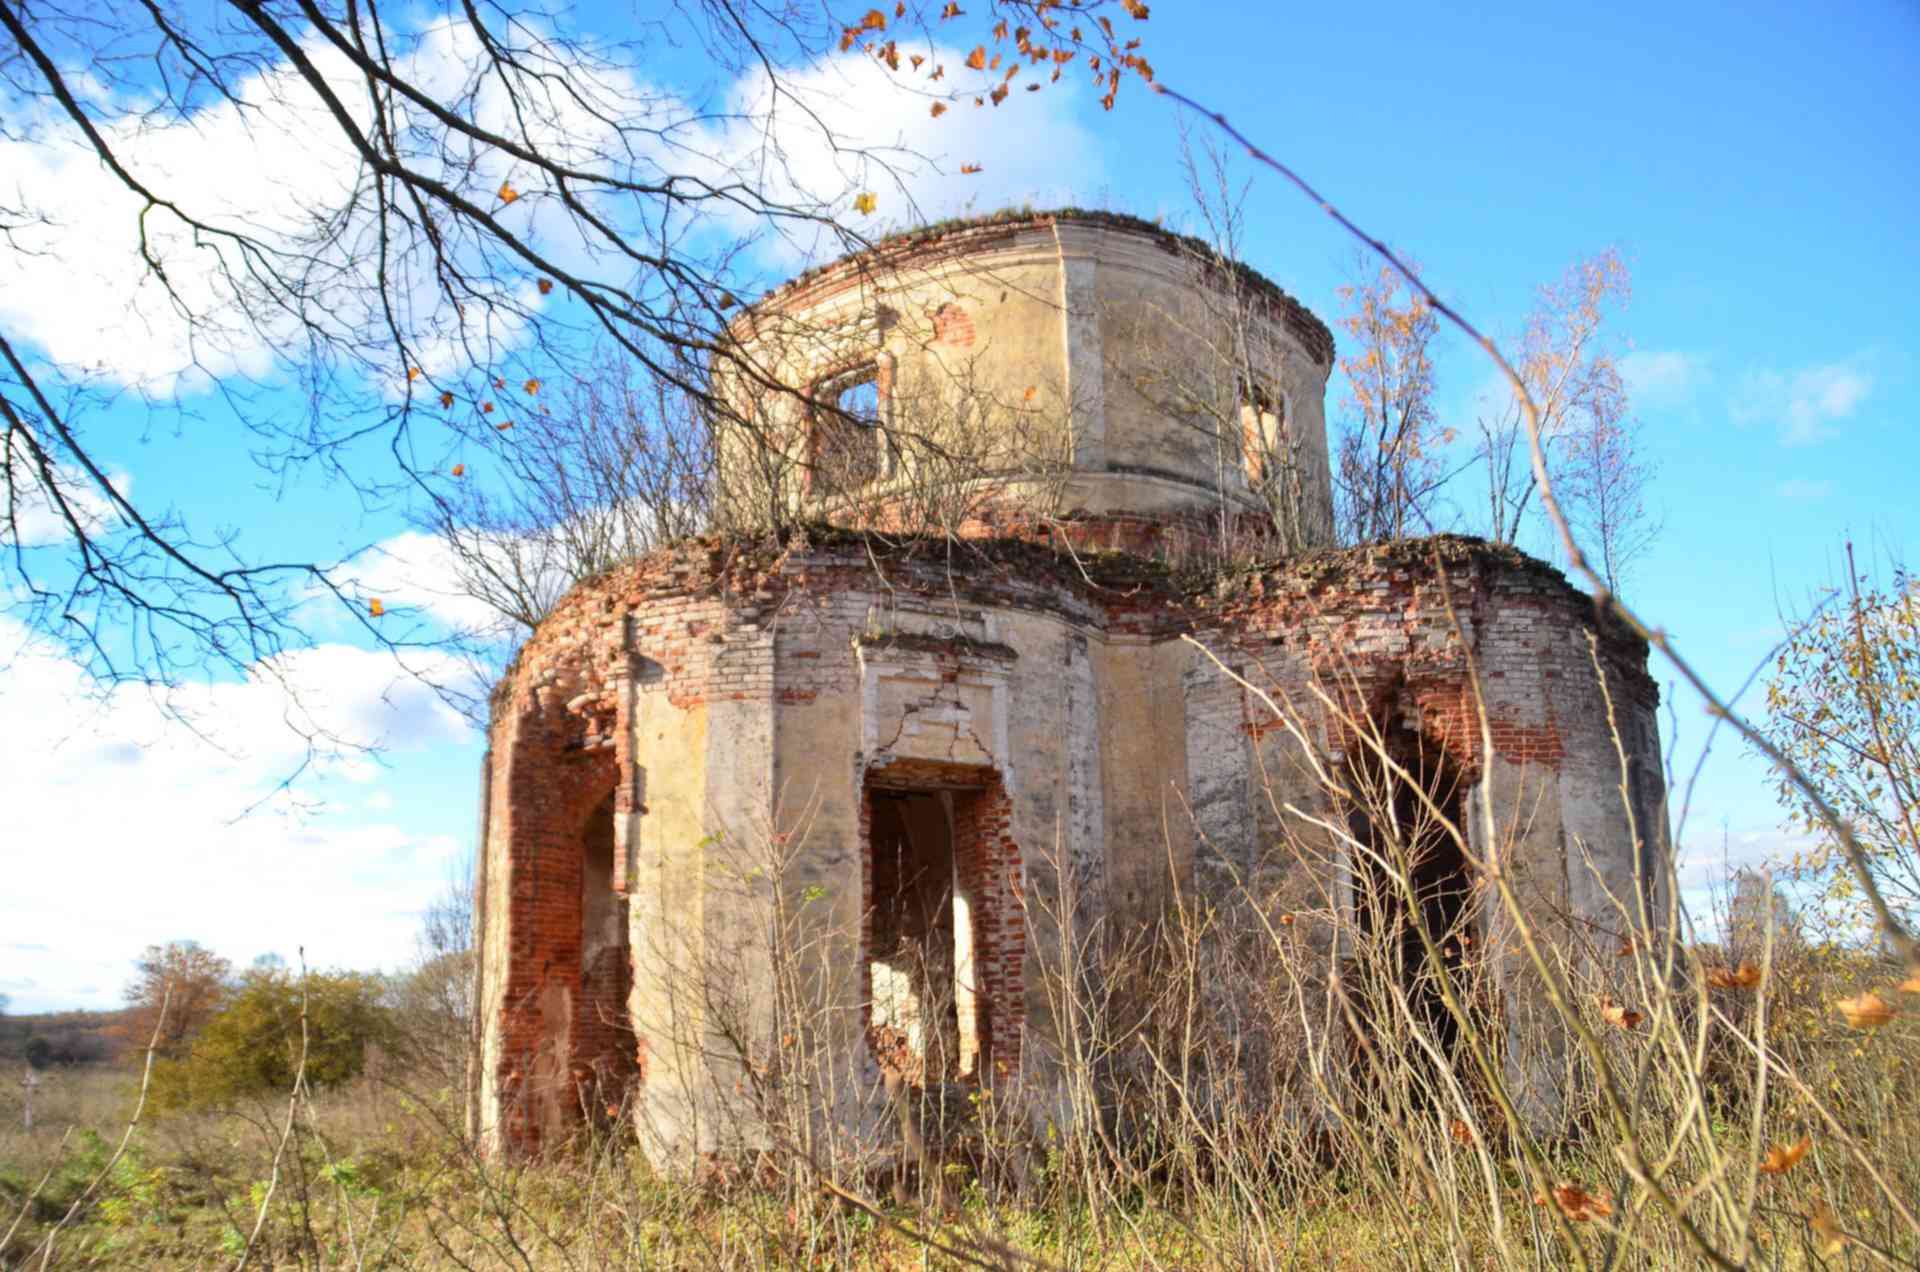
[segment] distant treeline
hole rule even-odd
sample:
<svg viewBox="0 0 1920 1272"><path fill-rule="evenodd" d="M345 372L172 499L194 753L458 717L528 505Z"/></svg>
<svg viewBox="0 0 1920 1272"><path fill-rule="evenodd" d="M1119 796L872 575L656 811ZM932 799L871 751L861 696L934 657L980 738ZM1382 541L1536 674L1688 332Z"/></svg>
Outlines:
<svg viewBox="0 0 1920 1272"><path fill-rule="evenodd" d="M127 1011L98 1012L71 1011L33 1015L0 1016L0 1064L25 1063L35 1068L63 1065L104 1064L118 1060L128 1044L124 1035Z"/></svg>

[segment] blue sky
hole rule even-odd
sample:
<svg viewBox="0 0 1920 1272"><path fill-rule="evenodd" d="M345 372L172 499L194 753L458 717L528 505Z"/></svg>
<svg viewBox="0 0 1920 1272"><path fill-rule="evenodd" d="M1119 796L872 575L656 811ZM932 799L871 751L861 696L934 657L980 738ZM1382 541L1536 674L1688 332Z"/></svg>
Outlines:
<svg viewBox="0 0 1920 1272"><path fill-rule="evenodd" d="M1160 79L1215 106L1370 230L1420 259L1430 282L1497 338L1515 333L1539 286L1581 256L1617 247L1631 264L1635 294L1610 331L1630 365L1665 533L1635 576L1630 595L1721 687L1736 687L1780 634L1779 612L1834 579L1843 535L1890 554L1919 546L1920 330L1911 306L1920 281L1919 11L1913 5L1494 7L1373 6L1357 17L1333 7L1162 3L1140 31ZM355 735L388 743L379 763L339 761L301 780L265 812L230 820L283 777L292 755L267 686L226 683L189 691L225 754L183 735L133 695L82 706L80 674L0 621L0 806L11 810L0 843L12 880L0 899L0 988L20 1011L115 1004L133 957L147 942L196 937L239 962L303 945L316 964L393 965L408 957L415 916L474 837L479 737L356 645L351 628L317 615L323 643L303 672ZM996 112L959 107L936 124L865 71L833 68L818 80L870 129L933 154L939 166L888 186L862 230L892 228L912 201L928 216L1021 203L1102 205L1179 224L1187 217L1173 108L1132 86L1109 115L1083 90L1014 95ZM141 436L139 415L123 405L100 445L136 495L239 530L254 553L325 557L404 534L405 521L313 476L286 487L267 484L218 416ZM1254 175L1247 257L1332 323L1354 247L1321 212L1272 178ZM1723 832L1736 861L1757 860L1787 843L1761 767L1723 736L1705 766L1684 845L1692 863L1718 860ZM1467 428L1489 369L1461 340L1447 339L1437 367L1442 414ZM51 331L59 299L15 294L0 323L26 339ZM1707 734L1698 703L1674 697L1676 758L1689 768ZM648 68L688 93L730 86L684 59ZM99 321L59 315L83 345ZM800 263L786 256L761 261L771 276ZM381 566L382 588L407 583Z"/></svg>

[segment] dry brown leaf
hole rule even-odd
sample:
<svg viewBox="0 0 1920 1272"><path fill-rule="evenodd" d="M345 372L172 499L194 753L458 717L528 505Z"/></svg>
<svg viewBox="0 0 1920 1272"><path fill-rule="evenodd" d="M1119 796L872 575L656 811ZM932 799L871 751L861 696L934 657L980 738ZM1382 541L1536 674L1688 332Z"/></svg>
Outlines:
<svg viewBox="0 0 1920 1272"><path fill-rule="evenodd" d="M440 404L443 408L451 408L454 403L454 395L449 391L441 393L439 398Z"/></svg>
<svg viewBox="0 0 1920 1272"><path fill-rule="evenodd" d="M930 112L932 117L937 118L948 111L948 106L942 102L936 102L931 105Z"/></svg>
<svg viewBox="0 0 1920 1272"><path fill-rule="evenodd" d="M451 470L451 475L456 478L463 477L465 472L465 467L463 463L456 463Z"/></svg>
<svg viewBox="0 0 1920 1272"><path fill-rule="evenodd" d="M1577 1184L1562 1184L1553 1188L1551 1199L1569 1219L1575 1222L1586 1222L1596 1218L1608 1217L1614 1212L1610 1200L1605 1194L1590 1194ZM1544 1194L1535 1194L1534 1205L1544 1207L1550 1199Z"/></svg>
<svg viewBox="0 0 1920 1272"><path fill-rule="evenodd" d="M483 413L492 413L495 409L493 403L489 401L482 404L482 408Z"/></svg>
<svg viewBox="0 0 1920 1272"><path fill-rule="evenodd" d="M1724 989L1750 989L1755 987L1761 982L1761 971L1750 962L1743 962L1736 968L1716 967L1707 971L1707 981L1712 987Z"/></svg>
<svg viewBox="0 0 1920 1272"><path fill-rule="evenodd" d="M538 291L543 295L549 294L553 290L554 284L551 279L541 278L537 280Z"/></svg>
<svg viewBox="0 0 1920 1272"><path fill-rule="evenodd" d="M861 30L884 30L887 24L887 16L878 9L870 9L864 16L861 23Z"/></svg>
<svg viewBox="0 0 1920 1272"><path fill-rule="evenodd" d="M1836 1001L1835 1006L1852 1028L1871 1030L1885 1025L1893 1018L1894 1009L1876 994L1870 991L1853 998Z"/></svg>
<svg viewBox="0 0 1920 1272"><path fill-rule="evenodd" d="M1830 1257L1840 1252L1849 1240L1841 1229L1831 1208L1823 1201L1818 1201L1808 1216L1808 1224L1819 1240L1819 1250L1823 1257Z"/></svg>
<svg viewBox="0 0 1920 1272"><path fill-rule="evenodd" d="M1604 1020L1623 1030L1632 1030L1645 1019L1643 1014L1617 1003L1609 996L1602 995L1600 999L1600 1010Z"/></svg>
<svg viewBox="0 0 1920 1272"><path fill-rule="evenodd" d="M1449 1128L1449 1133L1452 1139L1464 1146L1470 1146L1473 1141L1472 1131L1468 1124L1463 1119L1455 1118L1450 1121Z"/></svg>
<svg viewBox="0 0 1920 1272"><path fill-rule="evenodd" d="M496 430L504 432L512 429L514 426L511 421L504 421L496 425Z"/></svg>
<svg viewBox="0 0 1920 1272"><path fill-rule="evenodd" d="M1807 1154L1811 1146L1810 1136L1803 1136L1801 1140L1790 1147L1774 1144L1769 1147L1758 1169L1762 1174L1776 1175L1783 1174L1794 1166Z"/></svg>
<svg viewBox="0 0 1920 1272"><path fill-rule="evenodd" d="M976 71L985 69L986 63L986 52L983 46L977 46L967 57L965 64L968 68Z"/></svg>
<svg viewBox="0 0 1920 1272"><path fill-rule="evenodd" d="M408 382L416 381L422 374L421 368L414 366L409 368L407 375Z"/></svg>
<svg viewBox="0 0 1920 1272"><path fill-rule="evenodd" d="M965 164L963 163L960 168L961 175L973 175L982 171L982 165L976 164Z"/></svg>
<svg viewBox="0 0 1920 1272"><path fill-rule="evenodd" d="M541 381L537 378L530 378L524 382L523 387L524 391L530 395L536 395L540 391L541 385Z"/></svg>

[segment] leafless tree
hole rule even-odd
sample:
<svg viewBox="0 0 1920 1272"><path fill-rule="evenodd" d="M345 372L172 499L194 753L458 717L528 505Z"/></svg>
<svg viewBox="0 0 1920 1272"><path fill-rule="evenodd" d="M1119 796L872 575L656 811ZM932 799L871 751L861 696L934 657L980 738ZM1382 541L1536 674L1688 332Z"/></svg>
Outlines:
<svg viewBox="0 0 1920 1272"><path fill-rule="evenodd" d="M837 222L856 186L815 189L784 146L789 125L822 126L799 72L837 49L915 71L914 88L936 107L1009 79L960 65L942 80L910 50L984 20L1015 19L1023 60L1102 53L1131 68L1110 23L1068 27L1025 0L1004 0L970 20L956 6L766 5L700 0L641 15L623 39L584 32L565 9L441 3L396 14L352 0L225 0L211 4L0 0L0 139L16 161L39 163L0 195L0 258L58 287L63 224L86 202L110 237L90 247L123 276L127 338L111 365L75 353L35 326L0 330L0 550L26 619L103 679L173 683L202 669L252 670L310 642L311 593L329 596L389 648L415 640L401 614L351 590L327 559L268 557L139 497L113 472L112 444L131 410L196 445L246 451L275 482L311 473L346 482L368 504L456 502L456 472L510 467L519 436L496 427L527 384L590 381L597 360L620 356L651 386L715 408L708 376L719 359L772 395L796 394L721 338L734 297L754 281L753 245L781 238L858 245ZM742 97L682 96L655 86L668 55L755 89ZM877 183L900 154L834 139L843 170ZM261 166L261 207L239 205L212 175Z"/></svg>
<svg viewBox="0 0 1920 1272"><path fill-rule="evenodd" d="M1244 265L1248 181L1234 173L1229 154L1206 138L1197 144L1183 130L1181 167L1199 233L1179 244L1194 284L1176 302L1154 303L1115 317L1136 327L1134 345L1146 354L1129 383L1162 417L1185 425L1213 466L1216 530L1223 544L1233 541L1250 501L1270 514L1278 550L1291 553L1317 541L1327 513L1311 475L1319 420L1302 421L1301 406L1282 390L1287 359L1299 356L1283 338L1275 310L1275 288Z"/></svg>
<svg viewBox="0 0 1920 1272"><path fill-rule="evenodd" d="M544 400L495 427L512 429L514 444L497 452L503 480L468 484L430 505L422 521L448 548L459 589L520 629L531 630L570 587L665 542L704 530L711 520L713 450L707 412L699 399L619 354L596 363L588 376L563 386L551 408Z"/></svg>
<svg viewBox="0 0 1920 1272"><path fill-rule="evenodd" d="M1339 292L1345 311L1340 323L1349 336L1349 351L1339 363L1349 385L1336 446L1334 481L1337 525L1342 543L1397 539L1433 530L1433 504L1450 475L1444 467L1442 448L1452 441L1452 431L1441 427L1434 406L1433 343L1438 332L1438 315L1426 297L1394 270L1382 267L1376 276L1346 285Z"/></svg>

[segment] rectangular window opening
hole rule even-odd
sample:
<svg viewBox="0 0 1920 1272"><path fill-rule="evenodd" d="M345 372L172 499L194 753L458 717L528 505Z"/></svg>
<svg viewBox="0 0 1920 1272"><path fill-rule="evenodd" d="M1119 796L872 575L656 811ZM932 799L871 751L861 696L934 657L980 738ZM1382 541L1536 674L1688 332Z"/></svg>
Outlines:
<svg viewBox="0 0 1920 1272"><path fill-rule="evenodd" d="M814 410L812 465L815 488L825 493L855 491L887 476L889 467L884 432L885 397L878 364L866 364L822 384L813 395L820 406Z"/></svg>

